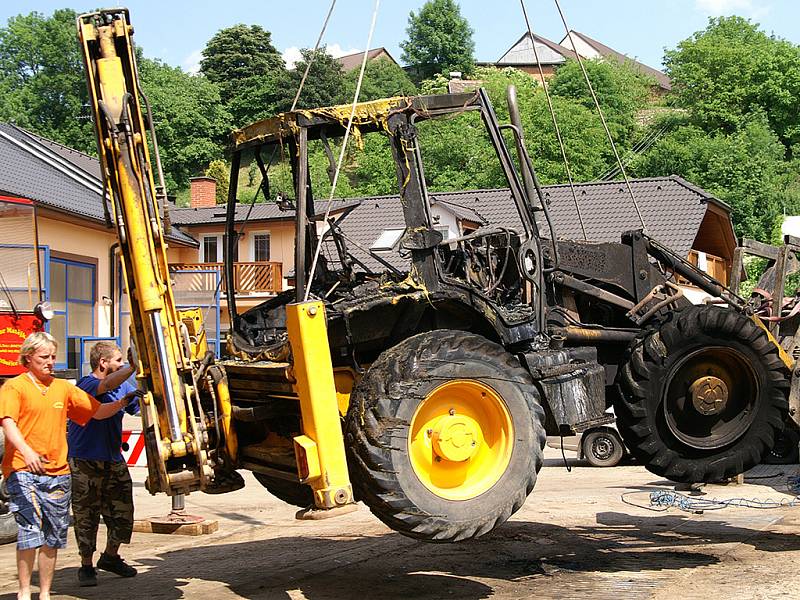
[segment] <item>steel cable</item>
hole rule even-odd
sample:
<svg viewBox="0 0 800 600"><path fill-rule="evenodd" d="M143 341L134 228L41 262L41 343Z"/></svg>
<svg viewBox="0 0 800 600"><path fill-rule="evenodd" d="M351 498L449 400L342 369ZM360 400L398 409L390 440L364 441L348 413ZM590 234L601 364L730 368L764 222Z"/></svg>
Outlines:
<svg viewBox="0 0 800 600"><path fill-rule="evenodd" d="M522 10L537 66L551 117L564 164L581 229L585 240L589 241L587 235L574 186L574 183L569 162L566 153L565 147L552 102L547 86L545 83L544 73L539 59L535 41L529 20L524 0L520 0Z"/></svg>
<svg viewBox="0 0 800 600"><path fill-rule="evenodd" d="M322 222L327 223L329 218L336 189L353 123L367 62L380 4L380 0L376 0L366 46L355 91L350 114L347 124L337 165L333 180L324 218ZM308 301L309 296L320 254L324 235L319 235L304 295L304 301ZM304 186L304 181L299 184Z"/></svg>
<svg viewBox="0 0 800 600"><path fill-rule="evenodd" d="M594 103L599 115L606 134L610 142L613 152L622 174L628 191L635 209L643 228L646 232L647 228L634 194L628 177L612 137L593 87L591 83L581 57L577 50L571 31L568 26L563 12L561 8L559 0L554 0L572 48L582 72Z"/></svg>

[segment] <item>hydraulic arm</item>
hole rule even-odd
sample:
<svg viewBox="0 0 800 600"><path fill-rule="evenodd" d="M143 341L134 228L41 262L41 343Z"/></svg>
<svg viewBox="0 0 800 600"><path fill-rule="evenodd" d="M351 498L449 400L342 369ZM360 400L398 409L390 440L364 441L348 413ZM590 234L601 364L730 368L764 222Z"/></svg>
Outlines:
<svg viewBox="0 0 800 600"><path fill-rule="evenodd" d="M192 359L187 335L176 308L170 283L165 245L141 105L146 99L139 88L131 25L127 9L116 9L81 15L77 20L97 136L98 152L114 224L118 235L124 276L130 301L133 326L132 337L138 351L137 377L146 394L141 405L149 467L148 486L151 492L185 493L205 487L214 475L206 448L208 438L197 390L202 363Z"/></svg>

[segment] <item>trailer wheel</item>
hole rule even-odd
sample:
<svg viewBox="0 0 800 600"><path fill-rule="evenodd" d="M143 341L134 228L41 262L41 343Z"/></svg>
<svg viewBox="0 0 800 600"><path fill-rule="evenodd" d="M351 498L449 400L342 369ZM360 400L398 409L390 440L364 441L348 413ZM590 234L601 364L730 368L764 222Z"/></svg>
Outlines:
<svg viewBox="0 0 800 600"><path fill-rule="evenodd" d="M291 505L304 508L314 505L313 490L307 485L306 485L266 475L261 473L253 472L254 478L271 494L280 500Z"/></svg>
<svg viewBox="0 0 800 600"><path fill-rule="evenodd" d="M741 473L759 463L773 445L776 436L783 428L788 410L788 370L766 332L747 316L729 309L712 306L694 306L675 314L657 330L648 332L632 344L628 362L622 367L620 380L623 393L615 407L618 426L631 453L652 472L678 482L704 482L721 480Z"/></svg>
<svg viewBox="0 0 800 600"><path fill-rule="evenodd" d="M535 386L528 372L504 348L477 335L458 331L441 330L415 335L383 353L355 387L346 419L346 433L351 476L358 497L389 527L407 536L428 541L457 541L481 536L507 520L522 505L533 488L542 463L545 435L542 423L544 415Z"/></svg>
<svg viewBox="0 0 800 600"><path fill-rule="evenodd" d="M605 429L596 429L584 433L581 438L581 447L584 457L590 465L597 467L612 467L618 465L624 454L622 441L616 433L611 430Z"/></svg>

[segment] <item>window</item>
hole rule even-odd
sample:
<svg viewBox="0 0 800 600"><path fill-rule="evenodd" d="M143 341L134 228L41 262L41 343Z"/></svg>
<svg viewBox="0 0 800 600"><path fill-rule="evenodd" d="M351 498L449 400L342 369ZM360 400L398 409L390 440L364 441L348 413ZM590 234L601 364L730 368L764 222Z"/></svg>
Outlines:
<svg viewBox="0 0 800 600"><path fill-rule="evenodd" d="M58 366L63 368L67 365L68 339L95 335L94 321L95 317L95 283L96 269L94 265L62 259L51 258L50 269L50 300L56 316L50 321L50 332L58 342L57 357L56 361Z"/></svg>
<svg viewBox="0 0 800 600"><path fill-rule="evenodd" d="M214 235L210 236L203 236L201 250L202 248L201 262L212 263L221 262L219 255L219 251L221 250L221 246L219 236Z"/></svg>
<svg viewBox="0 0 800 600"><path fill-rule="evenodd" d="M253 260L256 262L266 262L270 261L270 233L256 233L253 237Z"/></svg>
<svg viewBox="0 0 800 600"><path fill-rule="evenodd" d="M451 235L449 226L445 225L434 225L434 229L442 234L444 240L448 240L455 236Z"/></svg>
<svg viewBox="0 0 800 600"><path fill-rule="evenodd" d="M404 229L388 229L382 231L382 232L370 247L371 250L376 251L385 251L392 250L395 245L405 231Z"/></svg>

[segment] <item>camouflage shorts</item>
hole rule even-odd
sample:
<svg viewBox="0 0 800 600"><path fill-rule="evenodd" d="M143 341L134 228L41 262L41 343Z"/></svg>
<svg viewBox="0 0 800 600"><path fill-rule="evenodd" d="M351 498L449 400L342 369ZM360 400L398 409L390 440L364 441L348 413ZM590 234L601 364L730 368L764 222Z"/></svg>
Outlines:
<svg viewBox="0 0 800 600"><path fill-rule="evenodd" d="M107 528L107 539L112 544L129 543L132 532L134 511L133 507L132 484L126 463L69 458L72 481L72 507L74 518L74 531L81 556L88 556L95 552L97 531L101 515Z"/></svg>

